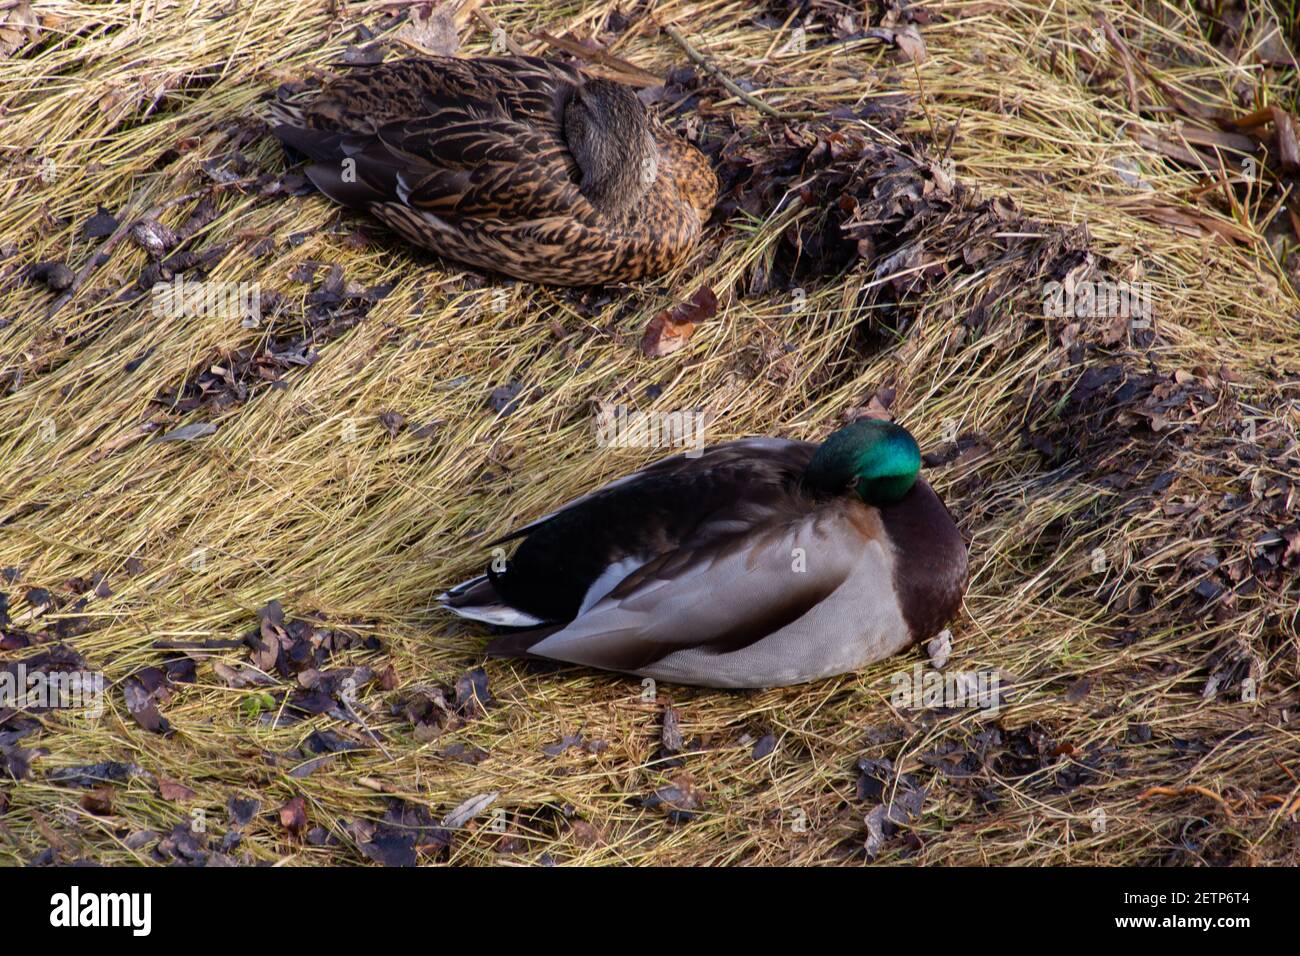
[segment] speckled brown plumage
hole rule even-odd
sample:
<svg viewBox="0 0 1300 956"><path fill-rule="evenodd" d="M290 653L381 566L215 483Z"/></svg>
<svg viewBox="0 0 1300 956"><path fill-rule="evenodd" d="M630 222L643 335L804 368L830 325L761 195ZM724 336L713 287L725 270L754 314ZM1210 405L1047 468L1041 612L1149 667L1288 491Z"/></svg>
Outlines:
<svg viewBox="0 0 1300 956"><path fill-rule="evenodd" d="M468 59L420 58L354 68L310 93L280 98L271 105L274 135L312 160L306 174L328 197L372 214L414 244L473 266L527 280L566 285L585 285L650 277L676 266L693 248L717 198L717 180L701 152L651 120L630 94L605 81L590 81L571 67L532 57ZM596 146L622 165L627 156L644 156L642 183L629 171L631 186L611 198L583 188L584 173L570 141L576 128L592 127ZM593 103L581 127L564 119L574 103ZM601 97L612 99L616 108L605 113ZM644 138L644 145L624 141L629 136Z"/></svg>

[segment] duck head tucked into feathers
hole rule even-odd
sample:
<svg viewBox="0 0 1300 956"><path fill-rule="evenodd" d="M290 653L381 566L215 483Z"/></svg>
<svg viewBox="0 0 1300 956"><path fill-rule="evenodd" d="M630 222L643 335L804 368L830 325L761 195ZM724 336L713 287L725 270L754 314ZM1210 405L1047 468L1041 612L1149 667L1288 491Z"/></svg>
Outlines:
<svg viewBox="0 0 1300 956"><path fill-rule="evenodd" d="M696 245L716 199L718 183L709 162L700 151L653 120L631 89L608 80L590 78L571 66L534 57L445 57L411 58L353 67L316 88L279 91L268 107L273 132L295 155L309 159L305 174L327 197L371 214L412 243L459 262L526 280L566 285L593 285L659 275L681 263Z"/></svg>
<svg viewBox="0 0 1300 956"><path fill-rule="evenodd" d="M881 506L900 501L915 484L921 463L919 447L908 431L900 426L877 419L859 419L830 435L815 452L804 475L804 483L809 489L826 494L840 493L850 486L866 504Z"/></svg>
<svg viewBox="0 0 1300 956"><path fill-rule="evenodd" d="M644 106L629 87L597 77L574 87L564 109L565 140L583 174L579 189L598 210L612 217L619 216L636 204L655 180L658 164L658 148L650 128L649 118Z"/></svg>
<svg viewBox="0 0 1300 956"><path fill-rule="evenodd" d="M495 542L521 539L508 564L451 589L440 598L443 606L462 617L526 629L493 640L490 655L547 658L682 683L721 687L776 687L853 671L931 637L960 609L967 579L966 546L946 507L919 474L920 452L908 431L887 422L863 420L841 428L820 445L769 438L749 438L662 460L571 502Z"/></svg>

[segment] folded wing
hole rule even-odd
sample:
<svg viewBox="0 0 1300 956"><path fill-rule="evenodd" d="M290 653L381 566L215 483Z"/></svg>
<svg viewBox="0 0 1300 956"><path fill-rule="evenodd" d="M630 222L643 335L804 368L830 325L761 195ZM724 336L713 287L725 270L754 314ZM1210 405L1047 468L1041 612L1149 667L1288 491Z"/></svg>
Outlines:
<svg viewBox="0 0 1300 956"><path fill-rule="evenodd" d="M571 623L527 648L530 655L633 673L670 676L723 686L765 686L808 679L807 669L824 667L842 645L855 655L856 638L876 634L889 641L905 639L905 629L890 591L892 559L887 542L867 508L838 500L799 520L782 522L710 545L664 553L632 573Z"/></svg>

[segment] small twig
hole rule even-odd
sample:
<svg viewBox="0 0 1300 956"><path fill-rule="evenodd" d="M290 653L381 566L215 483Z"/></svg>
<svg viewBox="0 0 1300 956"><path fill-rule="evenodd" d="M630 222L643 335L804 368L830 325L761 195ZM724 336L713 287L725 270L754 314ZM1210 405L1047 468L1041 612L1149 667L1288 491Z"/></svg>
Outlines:
<svg viewBox="0 0 1300 956"><path fill-rule="evenodd" d="M1133 66L1135 58L1127 44L1110 21L1100 11L1096 11L1093 16L1099 23L1107 39L1118 52L1124 70L1130 110L1136 114L1141 112L1141 106Z"/></svg>
<svg viewBox="0 0 1300 956"><path fill-rule="evenodd" d="M632 84L644 87L662 85L664 81L662 77L602 50L590 48L574 40L554 36L545 31L536 31L534 38L546 45L599 64L606 67Z"/></svg>
<svg viewBox="0 0 1300 956"><path fill-rule="evenodd" d="M1232 822L1235 818L1232 808L1222 796L1202 786L1192 785L1180 788L1163 786L1152 786L1138 795L1138 800L1144 800L1154 796L1184 796L1192 794L1203 796L1216 802L1221 806L1228 821Z"/></svg>
<svg viewBox="0 0 1300 956"><path fill-rule="evenodd" d="M479 7L483 4L484 0L464 0L458 6L452 15L453 21L458 29L462 29L467 26L471 17L479 11Z"/></svg>
<svg viewBox="0 0 1300 956"><path fill-rule="evenodd" d="M382 742L361 716L351 702L347 697L340 697L342 701L347 708L349 712L354 718L363 728L378 748L390 762L394 760L393 756L384 746Z"/></svg>
<svg viewBox="0 0 1300 956"><path fill-rule="evenodd" d="M512 55L519 56L526 56L526 51L513 40L487 12L477 7L473 11L473 16L488 30L490 35L495 36L497 30L501 30L505 43Z"/></svg>
<svg viewBox="0 0 1300 956"><path fill-rule="evenodd" d="M709 72L731 93L749 105L763 113L778 119L786 120L811 118L820 115L811 111L789 112L778 110L757 97L745 91L692 45L679 30L669 24L661 24L664 30L683 50L691 61Z"/></svg>
<svg viewBox="0 0 1300 956"><path fill-rule="evenodd" d="M205 188L170 199L151 207L139 216L125 216L116 229L85 264L78 270L68 288L50 307L47 313L47 319L53 318L73 297L95 269L107 262L111 252L134 226L144 220L155 219L168 209L207 195L224 188L251 184L256 178L248 178L222 183L215 183Z"/></svg>
<svg viewBox="0 0 1300 956"><path fill-rule="evenodd" d="M1288 816L1300 811L1300 795L1293 799L1273 795L1267 795L1261 798L1261 802L1266 805L1278 805L1282 815Z"/></svg>
<svg viewBox="0 0 1300 956"><path fill-rule="evenodd" d="M912 65L917 81L919 93L919 100L928 124L930 128L931 138L932 142L937 141L938 136L936 127L934 121L926 104L926 93L923 80L918 65L914 59Z"/></svg>
<svg viewBox="0 0 1300 956"><path fill-rule="evenodd" d="M773 38L760 60L762 62L766 62L771 56L773 52L794 19L800 12L799 5L794 5L786 19L775 33Z"/></svg>
<svg viewBox="0 0 1300 956"><path fill-rule="evenodd" d="M954 143L956 134L961 122L964 117L966 107L963 107L950 130L949 135L942 154L942 159L946 159L950 156L952 147Z"/></svg>

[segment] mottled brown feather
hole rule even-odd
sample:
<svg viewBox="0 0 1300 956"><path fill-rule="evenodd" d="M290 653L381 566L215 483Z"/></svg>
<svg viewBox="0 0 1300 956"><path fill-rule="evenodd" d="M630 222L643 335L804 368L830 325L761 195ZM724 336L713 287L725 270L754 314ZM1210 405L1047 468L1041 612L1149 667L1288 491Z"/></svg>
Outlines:
<svg viewBox="0 0 1300 956"><path fill-rule="evenodd" d="M564 106L584 77L573 68L534 57L468 59L420 58L354 68L309 94L289 97L271 104L275 135L313 160L306 173L321 190L340 203L369 212L412 243L470 265L532 281L564 285L585 285L650 277L673 268L689 254L714 206L717 179L703 154L658 124L650 126L658 152L657 175L642 199L625 213L610 216L593 206L578 188L582 173L564 137ZM355 182L342 175L344 160L353 159Z"/></svg>

